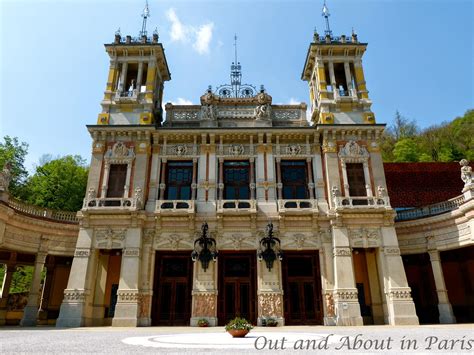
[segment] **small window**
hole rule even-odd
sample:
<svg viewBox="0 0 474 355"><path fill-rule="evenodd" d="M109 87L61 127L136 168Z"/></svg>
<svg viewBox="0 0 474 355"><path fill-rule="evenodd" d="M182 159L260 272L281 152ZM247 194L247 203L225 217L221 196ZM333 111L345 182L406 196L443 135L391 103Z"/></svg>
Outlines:
<svg viewBox="0 0 474 355"><path fill-rule="evenodd" d="M301 160L295 161L282 161L280 165L281 169L281 173L283 188L283 199L308 199L307 176L307 171L306 162Z"/></svg>
<svg viewBox="0 0 474 355"><path fill-rule="evenodd" d="M193 175L193 163L190 161L172 161L167 164L166 200L191 200L191 187Z"/></svg>
<svg viewBox="0 0 474 355"><path fill-rule="evenodd" d="M229 200L245 200L250 198L250 178L249 171L250 167L248 161L225 161L224 164L224 199Z"/></svg>
<svg viewBox="0 0 474 355"><path fill-rule="evenodd" d="M109 176L107 192L107 197L116 198L120 198L124 197L127 169L127 164L111 164L109 172Z"/></svg>

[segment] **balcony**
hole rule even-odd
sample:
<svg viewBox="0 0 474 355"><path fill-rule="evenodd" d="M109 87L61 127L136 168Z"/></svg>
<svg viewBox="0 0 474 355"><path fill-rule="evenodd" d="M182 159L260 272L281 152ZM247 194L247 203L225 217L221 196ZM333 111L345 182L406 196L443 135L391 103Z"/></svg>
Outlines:
<svg viewBox="0 0 474 355"><path fill-rule="evenodd" d="M257 204L256 200L217 200L217 214L257 214Z"/></svg>
<svg viewBox="0 0 474 355"><path fill-rule="evenodd" d="M356 197L344 197L338 196L334 197L335 209L337 210L350 209L363 210L367 209L371 210L376 209L381 209L383 210L391 208L389 199L387 196L379 197L358 196Z"/></svg>
<svg viewBox="0 0 474 355"><path fill-rule="evenodd" d="M454 198L442 202L429 205L418 208L397 211L397 215L395 219L396 222L411 220L428 217L434 216L448 212L452 211L460 207L465 201L464 197L465 196L461 195Z"/></svg>
<svg viewBox="0 0 474 355"><path fill-rule="evenodd" d="M184 215L193 214L195 211L195 207L194 200L157 200L156 202L155 213L162 215Z"/></svg>
<svg viewBox="0 0 474 355"><path fill-rule="evenodd" d="M305 214L318 213L318 209L317 200L313 199L300 199L302 200L294 199L287 199L285 200L278 200L278 209L280 213L285 214Z"/></svg>
<svg viewBox="0 0 474 355"><path fill-rule="evenodd" d="M84 201L82 210L128 210L126 211L138 210L142 208L141 199L135 197L129 198L99 198L96 197L92 198L85 198Z"/></svg>

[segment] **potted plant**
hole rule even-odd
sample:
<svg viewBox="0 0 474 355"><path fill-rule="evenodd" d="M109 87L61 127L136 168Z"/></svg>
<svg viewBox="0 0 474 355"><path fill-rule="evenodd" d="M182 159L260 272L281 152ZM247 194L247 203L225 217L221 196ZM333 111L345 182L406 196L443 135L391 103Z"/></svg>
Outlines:
<svg viewBox="0 0 474 355"><path fill-rule="evenodd" d="M266 318L266 326L271 327L276 327L278 325L278 321L276 319L272 318L268 318L267 320Z"/></svg>
<svg viewBox="0 0 474 355"><path fill-rule="evenodd" d="M208 327L209 325L209 321L207 320L208 319L202 318L198 320L197 325L200 327Z"/></svg>
<svg viewBox="0 0 474 355"><path fill-rule="evenodd" d="M245 337L248 333L253 327L245 318L236 317L228 322L225 327L225 330L233 337Z"/></svg>

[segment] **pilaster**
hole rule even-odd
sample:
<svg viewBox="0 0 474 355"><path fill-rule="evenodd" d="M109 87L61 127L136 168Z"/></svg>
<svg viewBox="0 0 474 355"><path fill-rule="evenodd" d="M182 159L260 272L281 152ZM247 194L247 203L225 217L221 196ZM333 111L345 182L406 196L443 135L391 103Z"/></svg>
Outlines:
<svg viewBox="0 0 474 355"><path fill-rule="evenodd" d="M38 313L39 305L39 292L41 285L41 274L44 267L45 261L47 256L47 252L38 252L36 257L31 284L28 296L28 302L24 309L22 318L20 322L20 326L36 326L37 322Z"/></svg>
<svg viewBox="0 0 474 355"><path fill-rule="evenodd" d="M411 290L408 284L401 256L395 229L393 226L381 227L382 235L382 240L383 248L379 248L379 258L381 262L382 273L384 282L384 290L386 303L387 307L386 322L391 325L417 325L419 323L414 304L411 295Z"/></svg>
<svg viewBox="0 0 474 355"><path fill-rule="evenodd" d="M197 326L200 319L206 319L209 323L210 326L217 326L217 292L217 266L218 261L209 263L208 269L204 270L199 261L196 261L193 266L193 273L194 277L193 280L192 303L192 316L190 322L190 326Z"/></svg>
<svg viewBox="0 0 474 355"><path fill-rule="evenodd" d="M112 326L126 327L129 326L136 327L138 324L139 302L139 292L138 287L139 283L141 248L141 237L142 231L140 227L136 227L127 229L125 244L122 256L122 261L120 275L119 287L117 293L117 302L114 317L112 321Z"/></svg>
<svg viewBox="0 0 474 355"><path fill-rule="evenodd" d="M440 258L440 254L438 250L430 250L429 253L433 274L435 282L438 299L439 320L441 324L447 324L456 323L456 319L453 312L451 304L448 297L448 293L446 287L441 263Z"/></svg>
<svg viewBox="0 0 474 355"><path fill-rule="evenodd" d="M352 258L352 252L350 246L347 228L335 225L332 227L333 239L333 250L334 278L335 282L333 295L336 320L336 325L343 326L348 326L363 325L363 320L361 316L357 290L355 284L354 272Z"/></svg>
<svg viewBox="0 0 474 355"><path fill-rule="evenodd" d="M80 228L70 274L67 287L64 291L64 297L60 309L60 313L56 323L56 327L78 327L85 326L89 321L92 312L91 307L87 302L92 303L90 299L92 284L95 280L95 276L98 251L91 251L93 232L93 228Z"/></svg>
<svg viewBox="0 0 474 355"><path fill-rule="evenodd" d="M272 270L268 270L264 261L257 261L257 282L258 312L257 325L262 326L262 321L271 318L275 319L278 323L278 326L284 326L285 319L284 318L284 309L282 281L282 272L281 263L279 260L275 260Z"/></svg>

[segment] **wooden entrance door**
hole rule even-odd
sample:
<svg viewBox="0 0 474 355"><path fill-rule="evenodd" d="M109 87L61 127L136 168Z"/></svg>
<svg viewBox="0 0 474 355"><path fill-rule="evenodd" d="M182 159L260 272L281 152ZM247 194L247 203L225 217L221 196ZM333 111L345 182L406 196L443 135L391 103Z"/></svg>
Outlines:
<svg viewBox="0 0 474 355"><path fill-rule="evenodd" d="M322 324L323 313L322 308L322 299L319 265L319 256L317 251L308 253L294 252L285 252L284 258L282 262L283 279L285 296L285 323L289 325L307 325Z"/></svg>
<svg viewBox="0 0 474 355"><path fill-rule="evenodd" d="M187 252L169 252L165 253L157 252L155 266L155 273L154 292L152 310L152 321L153 325L165 325L170 326L185 325L189 325L191 314L192 267L191 251Z"/></svg>
<svg viewBox="0 0 474 355"><path fill-rule="evenodd" d="M219 325L224 325L231 319L235 317L242 317L255 324L256 320L256 281L255 272L256 274L255 263L256 257L255 253L230 253L220 252L219 257L219 283L218 306L218 321Z"/></svg>

